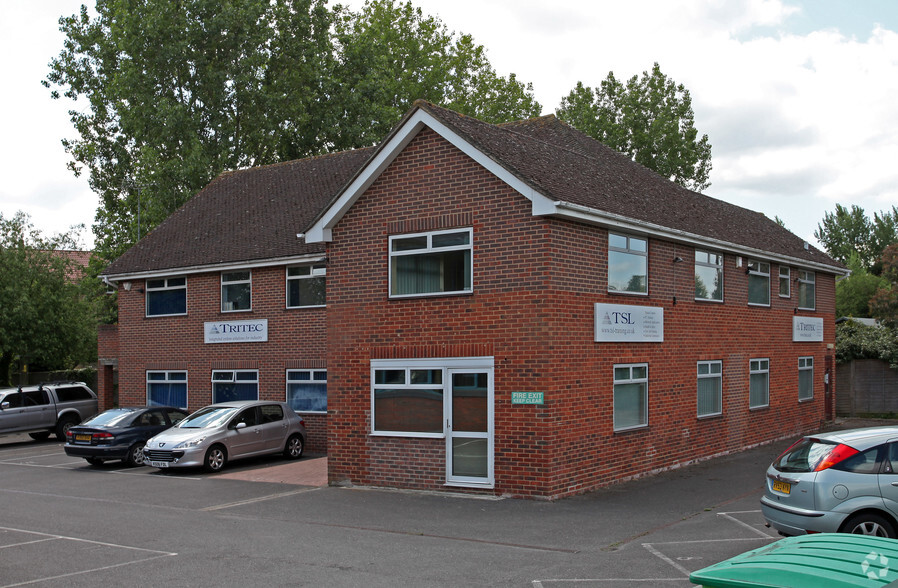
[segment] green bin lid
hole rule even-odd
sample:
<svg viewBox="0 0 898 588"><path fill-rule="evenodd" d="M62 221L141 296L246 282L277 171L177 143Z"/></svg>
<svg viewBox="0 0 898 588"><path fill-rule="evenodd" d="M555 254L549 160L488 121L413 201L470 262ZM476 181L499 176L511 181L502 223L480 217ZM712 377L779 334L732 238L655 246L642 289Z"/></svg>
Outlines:
<svg viewBox="0 0 898 588"><path fill-rule="evenodd" d="M697 571L690 575L690 582L709 588L797 588L898 587L898 540L870 536L835 533L826 533L786 538Z"/></svg>

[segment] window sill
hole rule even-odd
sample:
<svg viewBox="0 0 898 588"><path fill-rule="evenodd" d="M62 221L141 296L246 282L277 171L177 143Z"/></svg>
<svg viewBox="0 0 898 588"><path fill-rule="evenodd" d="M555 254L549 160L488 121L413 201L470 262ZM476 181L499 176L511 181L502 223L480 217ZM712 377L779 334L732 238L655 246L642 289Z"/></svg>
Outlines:
<svg viewBox="0 0 898 588"><path fill-rule="evenodd" d="M704 303L709 303L724 304L724 300L710 299L695 298L694 300L695 302Z"/></svg>
<svg viewBox="0 0 898 588"><path fill-rule="evenodd" d="M442 293L427 293L417 294L395 295L390 294L388 297L389 300L404 300L411 299L434 298L440 298L460 296L470 296L474 294L473 290L469 291L457 291Z"/></svg>
<svg viewBox="0 0 898 588"><path fill-rule="evenodd" d="M644 425L639 425L631 427L624 428L618 429L614 429L613 432L615 434L620 434L632 432L648 430L650 425L646 424Z"/></svg>
<svg viewBox="0 0 898 588"><path fill-rule="evenodd" d="M704 415L697 415L697 421L706 421L718 419L723 418L723 412L719 413Z"/></svg>
<svg viewBox="0 0 898 588"><path fill-rule="evenodd" d="M755 303L749 302L748 301L747 306L751 307L760 308L770 308L770 303L765 303L767 304L761 303Z"/></svg>
<svg viewBox="0 0 898 588"><path fill-rule="evenodd" d="M633 296L644 297L648 297L650 293L623 291L613 290L609 290L606 292L610 295Z"/></svg>
<svg viewBox="0 0 898 588"><path fill-rule="evenodd" d="M750 406L749 408L750 412L758 412L762 411L769 410L770 407L768 403L767 405L756 406L754 407Z"/></svg>

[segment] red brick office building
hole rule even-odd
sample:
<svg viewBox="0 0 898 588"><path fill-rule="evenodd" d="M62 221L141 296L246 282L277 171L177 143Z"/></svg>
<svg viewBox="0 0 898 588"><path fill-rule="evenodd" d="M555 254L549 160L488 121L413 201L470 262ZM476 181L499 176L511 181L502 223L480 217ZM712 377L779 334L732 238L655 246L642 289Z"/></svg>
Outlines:
<svg viewBox="0 0 898 588"><path fill-rule="evenodd" d="M845 268L760 214L683 189L550 117L494 126L419 101L380 147L224 174L106 270L107 279L119 287L118 357L121 402L178 401L193 409L212 401L241 397L288 398L307 419L317 449L327 449L330 482L548 497L563 496L813 429L832 409L835 279Z"/></svg>

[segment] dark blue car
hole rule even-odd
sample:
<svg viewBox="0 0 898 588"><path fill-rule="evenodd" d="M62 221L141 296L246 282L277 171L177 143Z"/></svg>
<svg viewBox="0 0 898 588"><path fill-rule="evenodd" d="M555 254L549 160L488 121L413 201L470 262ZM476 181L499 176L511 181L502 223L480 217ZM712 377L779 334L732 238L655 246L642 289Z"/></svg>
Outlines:
<svg viewBox="0 0 898 588"><path fill-rule="evenodd" d="M149 407L126 407L111 409L106 411L70 428L66 434L65 453L70 456L84 458L93 466L101 465L105 460L121 460L129 466L138 466L144 463L143 447L148 439L184 419L189 414L180 408L164 406L153 406Z"/></svg>

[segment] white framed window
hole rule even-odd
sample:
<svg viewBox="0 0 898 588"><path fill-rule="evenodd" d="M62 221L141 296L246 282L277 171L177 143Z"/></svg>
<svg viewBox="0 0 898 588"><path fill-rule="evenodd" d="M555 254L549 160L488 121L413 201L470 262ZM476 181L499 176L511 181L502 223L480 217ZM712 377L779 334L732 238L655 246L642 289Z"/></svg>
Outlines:
<svg viewBox="0 0 898 588"><path fill-rule="evenodd" d="M187 285L185 277L174 277L172 278L148 279L145 284L146 316L164 316L187 315Z"/></svg>
<svg viewBox="0 0 898 588"><path fill-rule="evenodd" d="M648 364L620 364L613 367L614 380L613 389L613 427L615 431L620 431L647 426Z"/></svg>
<svg viewBox="0 0 898 588"><path fill-rule="evenodd" d="M814 379L813 375L814 369L814 357L800 357L798 360L798 397L799 401L809 400L813 399L814 393L813 385Z"/></svg>
<svg viewBox="0 0 898 588"><path fill-rule="evenodd" d="M373 390L372 395L373 433L425 437L439 437L443 435L443 423L445 386L444 369L425 367L415 368L397 367L376 368L372 369Z"/></svg>
<svg viewBox="0 0 898 588"><path fill-rule="evenodd" d="M229 402L243 400L258 400L259 384L258 370L213 370L212 375L212 403Z"/></svg>
<svg viewBox="0 0 898 588"><path fill-rule="evenodd" d="M188 390L187 383L188 379L186 371L152 370L148 370L146 374L147 406L171 406L186 409L188 405Z"/></svg>
<svg viewBox="0 0 898 588"><path fill-rule="evenodd" d="M788 266L779 265L779 296L782 298L790 298L791 294L791 272Z"/></svg>
<svg viewBox="0 0 898 588"><path fill-rule="evenodd" d="M697 417L704 417L720 415L722 411L722 361L698 361L697 366Z"/></svg>
<svg viewBox="0 0 898 588"><path fill-rule="evenodd" d="M696 250L695 255L695 300L723 301L723 255L718 253Z"/></svg>
<svg viewBox="0 0 898 588"><path fill-rule="evenodd" d="M815 273L812 271L798 270L798 306L800 309L811 310L815 310Z"/></svg>
<svg viewBox="0 0 898 588"><path fill-rule="evenodd" d="M766 262L762 262L754 260L749 260L747 272L748 276L748 303L751 305L757 305L770 306L770 264Z"/></svg>
<svg viewBox="0 0 898 588"><path fill-rule="evenodd" d="M326 285L325 281L326 267L322 265L311 265L290 267L286 268L286 279L287 291L286 296L287 308L312 307L326 306Z"/></svg>
<svg viewBox="0 0 898 588"><path fill-rule="evenodd" d="M769 406L769 359L750 359L750 366L749 408L761 408Z"/></svg>
<svg viewBox="0 0 898 588"><path fill-rule="evenodd" d="M247 270L246 271L222 272L221 277L221 312L233 312L250 311L252 308L252 298L251 294L252 288L251 271Z"/></svg>
<svg viewBox="0 0 898 588"><path fill-rule="evenodd" d="M327 370L287 370L286 377L287 386L286 401L295 412L306 412L327 413Z"/></svg>
<svg viewBox="0 0 898 588"><path fill-rule="evenodd" d="M646 239L613 233L609 233L608 266L608 291L613 292L636 294L647 294L647 275L648 243Z"/></svg>
<svg viewBox="0 0 898 588"><path fill-rule="evenodd" d="M389 279L390 297L400 297L430 295L462 294L472 292L473 273L472 266L473 242L473 229L466 228L405 235L398 235L389 237L390 271Z"/></svg>

